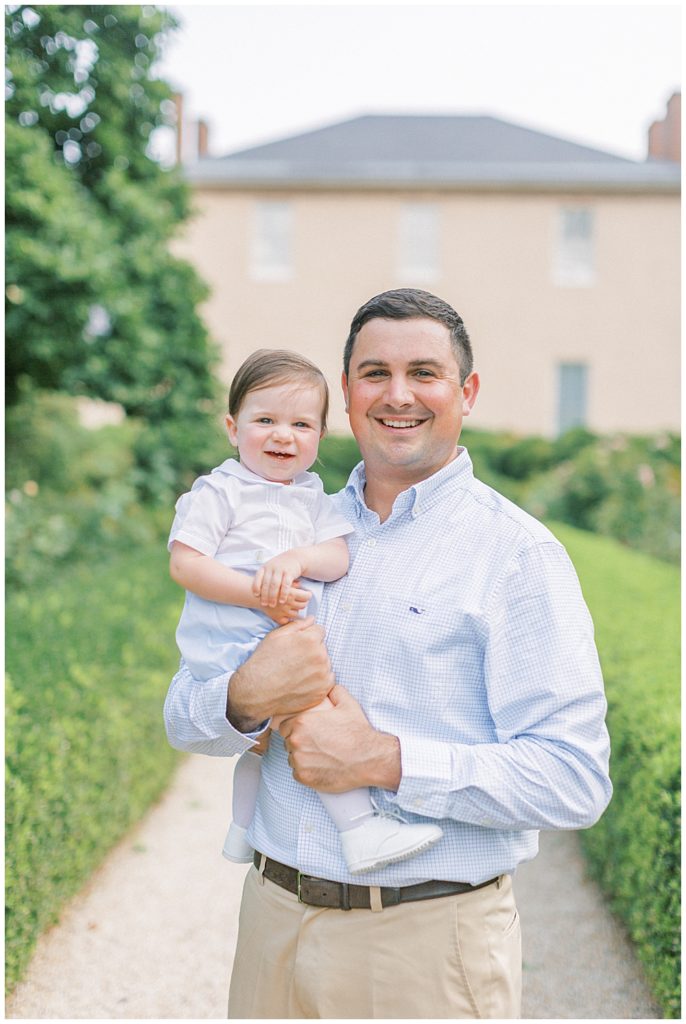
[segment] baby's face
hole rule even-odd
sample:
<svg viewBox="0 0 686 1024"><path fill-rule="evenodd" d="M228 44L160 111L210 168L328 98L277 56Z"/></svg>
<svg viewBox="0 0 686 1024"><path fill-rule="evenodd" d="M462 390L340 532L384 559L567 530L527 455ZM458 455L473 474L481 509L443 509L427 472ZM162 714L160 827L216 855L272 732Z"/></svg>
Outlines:
<svg viewBox="0 0 686 1024"><path fill-rule="evenodd" d="M238 448L241 463L251 471L267 480L287 484L313 464L316 458L321 435L322 393L318 386L306 385L279 384L248 392L236 417L226 416L226 422L231 443Z"/></svg>

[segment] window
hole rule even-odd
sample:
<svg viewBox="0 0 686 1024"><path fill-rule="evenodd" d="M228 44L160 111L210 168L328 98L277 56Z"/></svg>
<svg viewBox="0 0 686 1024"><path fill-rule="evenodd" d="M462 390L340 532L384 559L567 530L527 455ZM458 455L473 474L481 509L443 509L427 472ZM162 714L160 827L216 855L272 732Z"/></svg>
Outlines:
<svg viewBox="0 0 686 1024"><path fill-rule="evenodd" d="M553 268L553 280L556 285L566 287L589 287L595 283L594 222L593 211L587 208L564 208L558 211Z"/></svg>
<svg viewBox="0 0 686 1024"><path fill-rule="evenodd" d="M557 434L559 435L572 428L586 425L587 419L588 368L586 364L562 363L558 365L558 391Z"/></svg>
<svg viewBox="0 0 686 1024"><path fill-rule="evenodd" d="M254 280L269 281L278 281L287 280L292 276L293 248L293 212L291 203L284 201L261 201L254 208L250 257L250 275Z"/></svg>
<svg viewBox="0 0 686 1024"><path fill-rule="evenodd" d="M439 225L438 210L434 204L414 202L403 205L400 212L398 240L398 272L400 277L410 283L426 283L434 280L439 275Z"/></svg>

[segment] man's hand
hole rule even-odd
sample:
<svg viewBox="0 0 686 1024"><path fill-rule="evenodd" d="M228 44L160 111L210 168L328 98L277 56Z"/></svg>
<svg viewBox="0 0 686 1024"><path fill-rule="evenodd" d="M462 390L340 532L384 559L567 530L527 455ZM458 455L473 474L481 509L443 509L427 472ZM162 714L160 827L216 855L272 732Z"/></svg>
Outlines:
<svg viewBox="0 0 686 1024"><path fill-rule="evenodd" d="M372 785L395 791L400 786L401 774L400 744L397 737L375 730L367 720L359 704L343 686L335 685L329 694L332 708L297 714L280 722L279 730L284 739L289 763L295 779L305 785L324 792L341 792L360 787Z"/></svg>
<svg viewBox="0 0 686 1024"><path fill-rule="evenodd" d="M268 633L251 656L232 676L227 699L227 719L241 732L254 731L260 723L273 716L291 715L316 705L322 701L335 683L324 641L324 630L308 617L287 624Z"/></svg>

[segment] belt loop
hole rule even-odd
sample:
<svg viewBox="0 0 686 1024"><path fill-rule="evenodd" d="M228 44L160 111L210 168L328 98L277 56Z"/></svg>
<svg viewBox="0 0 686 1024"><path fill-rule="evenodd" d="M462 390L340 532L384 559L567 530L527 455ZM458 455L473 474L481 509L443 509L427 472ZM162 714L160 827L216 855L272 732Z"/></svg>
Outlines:
<svg viewBox="0 0 686 1024"><path fill-rule="evenodd" d="M502 886L504 877L505 876L501 875L497 877L496 882L496 888L499 890Z"/></svg>
<svg viewBox="0 0 686 1024"><path fill-rule="evenodd" d="M266 865L267 858L264 854L260 854L260 862L257 868L258 872L259 884L264 886L264 873Z"/></svg>
<svg viewBox="0 0 686 1024"><path fill-rule="evenodd" d="M381 895L381 888L378 886L369 886L370 902L370 908L372 912L381 912L384 910Z"/></svg>
<svg viewBox="0 0 686 1024"><path fill-rule="evenodd" d="M347 883L340 883L341 891L341 909L348 912L351 908L349 892L349 887Z"/></svg>

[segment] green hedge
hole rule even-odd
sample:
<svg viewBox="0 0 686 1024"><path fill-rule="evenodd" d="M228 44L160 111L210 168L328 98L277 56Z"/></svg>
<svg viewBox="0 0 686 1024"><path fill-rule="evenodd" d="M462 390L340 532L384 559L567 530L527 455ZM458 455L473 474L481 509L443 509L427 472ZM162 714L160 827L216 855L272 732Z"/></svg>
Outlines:
<svg viewBox="0 0 686 1024"><path fill-rule="evenodd" d="M69 567L55 584L31 588L6 598L6 663L9 679L6 690L6 984L11 989L25 969L39 933L56 920L63 903L77 892L106 853L164 789L179 756L167 745L161 710L168 683L179 662L173 636L183 597L168 576L163 543L133 550L105 562Z"/></svg>
<svg viewBox="0 0 686 1024"><path fill-rule="evenodd" d="M679 570L636 552L627 551L615 542L555 524L554 530L568 549L578 571L594 620L608 698L608 725L612 742L611 773L615 796L597 826L580 834L591 869L610 899L611 905L627 926L666 1018L680 1019L680 645Z"/></svg>

